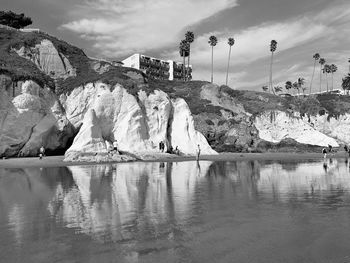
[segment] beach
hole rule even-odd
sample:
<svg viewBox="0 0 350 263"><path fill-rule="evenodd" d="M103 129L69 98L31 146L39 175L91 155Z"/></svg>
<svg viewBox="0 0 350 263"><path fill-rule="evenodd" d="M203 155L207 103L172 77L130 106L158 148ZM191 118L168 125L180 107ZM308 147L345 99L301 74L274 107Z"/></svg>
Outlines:
<svg viewBox="0 0 350 263"><path fill-rule="evenodd" d="M204 155L200 157L200 161L229 161L252 160L260 160L273 161L280 160L299 161L320 160L324 159L322 153L301 153L279 152L268 152L266 153L223 153L216 155ZM42 159L35 157L12 158L4 159L0 159L0 168L16 168L39 167L58 167L80 165L90 165L111 163L112 164L118 162L68 162L64 161L64 156L47 156ZM142 159L134 162L173 162L192 161L197 159L193 156L180 156L167 154L163 154L152 160L143 161ZM327 154L327 158L349 158L348 154L344 151L333 154Z"/></svg>

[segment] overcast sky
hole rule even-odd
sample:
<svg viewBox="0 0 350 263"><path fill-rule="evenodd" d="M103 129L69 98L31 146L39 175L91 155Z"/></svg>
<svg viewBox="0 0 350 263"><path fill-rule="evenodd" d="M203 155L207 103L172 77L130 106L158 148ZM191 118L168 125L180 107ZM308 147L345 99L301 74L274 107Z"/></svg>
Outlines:
<svg viewBox="0 0 350 263"><path fill-rule="evenodd" d="M317 52L330 64L335 63L339 68L334 77L335 86L339 87L342 78L349 70L348 58L350 57L350 0L183 0L23 0L7 1L1 0L1 10L12 10L16 12L23 12L34 20L32 27L37 27L84 49L87 55L101 58L122 60L133 53L142 53L166 59L180 60L178 46L186 31L191 30L195 35L195 40L191 47L191 61L194 79L210 80L211 56L211 49L208 43L209 35L218 36L219 43L214 49L214 82L224 85L228 52L227 38L234 37L236 42L232 49L230 69L229 85L236 89L248 89L261 90L261 86L266 85L268 81L269 62L270 56L269 45L272 38L278 42L274 65L274 85L282 84L289 80L294 81L299 77L305 78L308 83L311 78L313 67L313 54ZM319 88L319 65L317 65L314 88ZM324 75L323 87L326 88Z"/></svg>

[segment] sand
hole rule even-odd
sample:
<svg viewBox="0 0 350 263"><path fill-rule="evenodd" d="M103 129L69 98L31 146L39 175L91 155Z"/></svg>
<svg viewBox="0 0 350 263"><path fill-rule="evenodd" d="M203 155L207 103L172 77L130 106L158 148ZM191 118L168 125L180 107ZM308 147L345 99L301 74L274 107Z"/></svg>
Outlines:
<svg viewBox="0 0 350 263"><path fill-rule="evenodd" d="M274 161L281 160L300 161L323 160L323 155L320 153L284 153L278 152L276 153L224 153L217 155L204 155L200 157L200 160L220 161L232 161L255 160L269 160ZM0 159L0 168L16 168L39 167L57 167L77 165L94 165L97 163L85 162L63 162L64 156L48 156L41 159L33 157L25 158L18 158ZM191 161L195 160L195 157L183 157L174 155L160 156L156 160L152 160L152 162L168 162ZM348 156L346 152L340 152L333 154L328 154L326 158L347 158ZM136 162L142 162L141 160Z"/></svg>

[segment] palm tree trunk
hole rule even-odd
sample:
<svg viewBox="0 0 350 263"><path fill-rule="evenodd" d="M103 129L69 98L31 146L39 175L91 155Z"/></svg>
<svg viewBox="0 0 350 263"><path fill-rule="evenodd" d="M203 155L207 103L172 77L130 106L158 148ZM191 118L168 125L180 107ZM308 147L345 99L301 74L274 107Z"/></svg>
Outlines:
<svg viewBox="0 0 350 263"><path fill-rule="evenodd" d="M333 79L334 81L333 76L333 71L332 74L332 92L334 88L333 83L334 85Z"/></svg>
<svg viewBox="0 0 350 263"><path fill-rule="evenodd" d="M186 71L185 62L185 54L183 57L183 80L186 81L186 74L185 69Z"/></svg>
<svg viewBox="0 0 350 263"><path fill-rule="evenodd" d="M326 80L327 90L328 93L329 89L328 86L329 88L328 81L328 73L326 73Z"/></svg>
<svg viewBox="0 0 350 263"><path fill-rule="evenodd" d="M189 70L190 66L190 51L189 49L188 61L188 65L187 69ZM189 79L189 74L188 76L188 81Z"/></svg>
<svg viewBox="0 0 350 263"><path fill-rule="evenodd" d="M213 45L212 47L212 53L211 62L212 60L211 67L211 83L213 83Z"/></svg>
<svg viewBox="0 0 350 263"><path fill-rule="evenodd" d="M309 95L311 95L313 81L314 77L316 64L316 60L315 59L314 64L313 72L310 85Z"/></svg>
<svg viewBox="0 0 350 263"><path fill-rule="evenodd" d="M273 58L273 52L271 52L271 56L270 71L270 88L272 91L275 96L275 93L273 89L272 76L272 72Z"/></svg>
<svg viewBox="0 0 350 263"><path fill-rule="evenodd" d="M231 45L229 48L228 62L227 67L226 82L226 87L228 83L228 79L229 67L230 59L231 49Z"/></svg>
<svg viewBox="0 0 350 263"><path fill-rule="evenodd" d="M322 86L322 64L320 67L320 92L321 94Z"/></svg>

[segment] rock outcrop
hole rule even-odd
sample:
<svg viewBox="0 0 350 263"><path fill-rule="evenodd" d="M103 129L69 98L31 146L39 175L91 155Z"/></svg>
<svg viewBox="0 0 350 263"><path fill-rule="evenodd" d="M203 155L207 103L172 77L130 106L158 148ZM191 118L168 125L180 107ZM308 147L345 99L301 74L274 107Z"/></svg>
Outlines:
<svg viewBox="0 0 350 263"><path fill-rule="evenodd" d="M148 95L143 91L139 91L137 95L131 95L125 88L120 85L112 87L101 82L88 84L75 90L69 95L61 100L68 118L75 127L79 127L83 123L81 128L72 145L67 151L67 157L72 152L85 152L86 147L91 152L103 153L107 152L108 145L117 140L118 144L118 149L122 152L130 153L139 156L145 155L148 153L159 153L159 142L164 141L167 151L171 146L174 150L177 146L181 154L188 155L195 155L199 145L201 149L201 154L217 154L211 148L203 135L195 130L193 117L186 103L183 99L170 99L168 95L162 91L156 90ZM106 140L109 144L105 144Z"/></svg>
<svg viewBox="0 0 350 263"><path fill-rule="evenodd" d="M58 52L54 45L50 40L44 39L38 44L33 47L23 46L19 49L13 49L18 55L31 61L36 64L38 68L46 74L55 79L60 78L67 78L72 76L76 76L76 71L71 64L64 54Z"/></svg>
<svg viewBox="0 0 350 263"><path fill-rule="evenodd" d="M73 136L74 132L72 126L66 117L56 96L51 90L42 88L33 81L26 81L22 86L22 93L13 98L9 96L4 88L0 86L0 96L1 100L0 107L0 156L7 156L22 155L27 156L36 155L42 144L47 150L55 150L65 147L68 140Z"/></svg>
<svg viewBox="0 0 350 263"><path fill-rule="evenodd" d="M193 81L185 82L148 79L142 72L131 68L117 67L111 62L88 58L82 50L56 38L40 32L26 33L0 29L4 41L10 38L9 43L0 41L4 47L0 52L0 71L9 76L0 76L0 156L32 156L37 154L39 148L42 144L48 150L61 153L69 148L66 157L72 160L91 158L91 154L98 152L100 162L108 159L107 147L117 139L119 150L129 156L146 159L152 158L159 153L159 142L165 142L165 150L177 147L182 155L194 155L200 146L202 154L213 154L226 151L241 152L294 149L298 147L314 150L329 144L336 147L343 143L350 144L350 102L347 97L329 93L312 96L293 96L285 98L266 93L238 90L233 90L226 86L220 86L201 81Z"/></svg>
<svg viewBox="0 0 350 263"><path fill-rule="evenodd" d="M339 146L336 140L320 132L313 127L308 123L303 120L302 118L288 115L284 112L278 111L272 111L270 112L265 112L256 117L254 123L259 132L259 137L264 140L270 142L277 143L283 140L288 138L293 139L299 143L303 144L307 144L321 146L325 146L332 145L334 148Z"/></svg>

